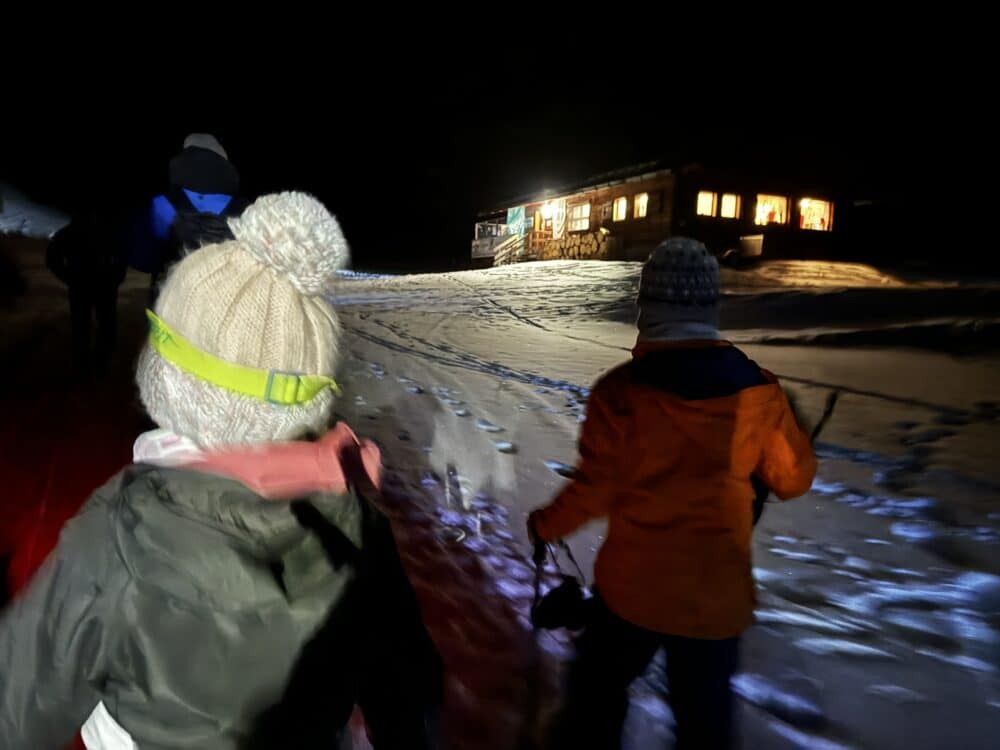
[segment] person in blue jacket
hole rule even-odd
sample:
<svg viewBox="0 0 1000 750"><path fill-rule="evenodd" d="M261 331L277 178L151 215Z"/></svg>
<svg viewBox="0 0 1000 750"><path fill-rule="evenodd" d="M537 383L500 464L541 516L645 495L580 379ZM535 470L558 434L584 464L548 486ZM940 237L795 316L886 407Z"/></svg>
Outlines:
<svg viewBox="0 0 1000 750"><path fill-rule="evenodd" d="M159 282L167 269L188 253L206 244L216 244L233 238L227 220L242 213L248 203L240 194L240 178L238 170L229 160L227 152L212 134L193 133L185 139L182 150L170 161L168 170L169 186L165 192L154 197L150 206L133 233L131 260L132 266L151 274L151 296L155 299Z"/></svg>

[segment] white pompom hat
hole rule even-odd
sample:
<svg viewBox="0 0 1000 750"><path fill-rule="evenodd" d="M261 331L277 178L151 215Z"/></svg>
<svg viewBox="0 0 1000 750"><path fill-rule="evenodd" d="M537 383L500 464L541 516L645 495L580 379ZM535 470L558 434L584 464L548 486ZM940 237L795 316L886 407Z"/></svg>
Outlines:
<svg viewBox="0 0 1000 750"><path fill-rule="evenodd" d="M305 194L293 192L262 196L238 218L229 221L235 240L201 248L174 266L157 299L152 337L140 356L137 374L141 400L156 423L207 448L296 438L308 433L323 433L329 425L334 397L332 388L300 389L306 395L284 401L269 398L272 377L287 380L290 373L301 374L319 382L333 377L338 362L339 324L333 309L322 296L333 273L348 264L349 249L337 221L319 201ZM231 387L232 379L213 375L228 368L244 381L267 383L267 394L248 388ZM161 346L164 340L175 348Z"/></svg>

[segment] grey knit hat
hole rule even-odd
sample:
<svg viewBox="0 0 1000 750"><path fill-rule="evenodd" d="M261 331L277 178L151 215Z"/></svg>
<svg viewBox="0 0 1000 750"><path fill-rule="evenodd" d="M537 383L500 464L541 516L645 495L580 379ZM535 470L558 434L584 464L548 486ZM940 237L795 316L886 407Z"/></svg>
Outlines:
<svg viewBox="0 0 1000 750"><path fill-rule="evenodd" d="M640 341L720 338L718 331L718 304L720 289L720 274L718 262L701 242L687 237L671 237L654 249L642 269L639 290L639 317Z"/></svg>

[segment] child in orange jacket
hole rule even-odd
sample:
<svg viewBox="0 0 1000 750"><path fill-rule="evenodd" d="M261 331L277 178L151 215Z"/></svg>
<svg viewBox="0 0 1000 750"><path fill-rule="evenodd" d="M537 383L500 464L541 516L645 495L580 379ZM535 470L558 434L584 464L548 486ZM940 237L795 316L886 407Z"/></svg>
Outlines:
<svg viewBox="0 0 1000 750"><path fill-rule="evenodd" d="M675 236L656 248L642 270L639 297L639 339L631 360L604 376L593 389L580 442L581 460L576 475L551 504L530 514L528 533L546 542L561 539L595 517L609 517L608 534L595 562L596 616L578 643L579 655L570 671L568 703L556 729L558 747L618 747L627 705L627 687L645 668L659 647L666 647L671 704L676 719L677 748L728 748L733 730L729 681L737 665L739 635L751 622L755 599L751 570L752 474L756 474L782 500L807 493L817 466L808 436L802 431L776 378L722 338L718 330L719 266L701 242Z"/></svg>

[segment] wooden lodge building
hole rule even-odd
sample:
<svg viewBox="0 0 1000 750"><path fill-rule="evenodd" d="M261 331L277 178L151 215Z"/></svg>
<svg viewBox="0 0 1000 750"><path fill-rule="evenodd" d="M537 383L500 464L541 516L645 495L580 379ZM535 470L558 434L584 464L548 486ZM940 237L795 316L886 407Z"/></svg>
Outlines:
<svg viewBox="0 0 1000 750"><path fill-rule="evenodd" d="M514 199L479 215L472 244L472 264L479 267L531 260L573 259L644 260L652 248L668 236L679 234L699 239L718 255L733 253L743 257L806 258L840 258L852 225L861 232L872 222L867 213L873 202L851 199L835 186L818 182L691 164L675 170L654 162L598 176L583 184Z"/></svg>

